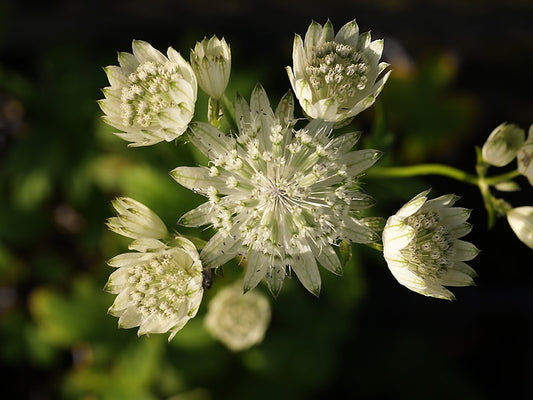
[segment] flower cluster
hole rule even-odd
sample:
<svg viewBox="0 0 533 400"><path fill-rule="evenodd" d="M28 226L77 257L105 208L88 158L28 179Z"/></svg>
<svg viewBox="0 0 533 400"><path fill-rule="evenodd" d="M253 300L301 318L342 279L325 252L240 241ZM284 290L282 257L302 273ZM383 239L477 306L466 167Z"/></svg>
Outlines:
<svg viewBox="0 0 533 400"><path fill-rule="evenodd" d="M526 140L524 130L513 124L509 124L503 123L493 130L484 144L481 151L482 161L493 166L502 167L507 165L516 159L517 165L517 174L525 176L533 187L533 125L530 126L527 139ZM488 191L485 192L485 202L491 205L498 214L506 217L510 226L519 239L530 248L533 248L533 207L529 206L523 206L514 208L507 202L501 199L496 198ZM513 181L504 181L494 186L501 191L513 191L520 190L520 186Z"/></svg>
<svg viewBox="0 0 533 400"><path fill-rule="evenodd" d="M237 94L233 105L225 95L232 69L230 46L215 36L201 41L190 51L190 64L170 47L166 56L144 41L132 41L133 54L119 53L119 65L105 68L110 84L99 103L107 123L123 132L116 133L132 146L142 146L173 140L182 135L209 160L203 166L178 166L169 173L179 184L207 198L204 203L182 215L178 222L184 227L210 227L216 231L199 252L190 240L169 232L159 217L145 205L128 198L117 198L113 203L118 215L107 220L110 230L132 239L128 252L112 258L108 263L115 268L105 288L117 296L109 312L119 318L119 327L139 327L140 334L170 332L170 339L198 312L211 270L220 267L236 257L244 268L242 280L218 291L208 306L204 327L231 350L244 350L262 341L270 319L270 303L256 288L263 279L274 298L280 294L285 278L294 274L307 290L318 297L322 281L319 267L341 276L353 242L382 250L386 264L399 283L422 295L451 300L455 296L445 287L472 286L476 272L465 263L478 255L478 248L461 238L470 232L469 209L453 206L459 197L450 194L428 200L429 189L413 198L387 220L366 215L375 200L362 189L362 178L382 155L378 149L358 148L360 133L342 130L355 116L373 104L389 78L388 64L380 61L384 41L371 41L370 33L360 33L356 21L347 22L336 34L329 20L323 26L313 21L304 36L295 35L292 66L285 69L305 119L295 117L295 101L291 91L284 95L274 110L263 87L257 83L248 101ZM515 188L510 180L522 173L533 185L533 125L526 140L524 130L512 124L501 124L491 134L478 155L477 176L434 164L424 166L423 173L436 172L479 186L490 214L506 215L512 229L523 242L533 249L533 207L513 207L491 195L492 185L499 190ZM197 85L209 96L207 122L192 121L197 99ZM518 169L496 177L486 177L490 166L504 167L516 158Z"/></svg>

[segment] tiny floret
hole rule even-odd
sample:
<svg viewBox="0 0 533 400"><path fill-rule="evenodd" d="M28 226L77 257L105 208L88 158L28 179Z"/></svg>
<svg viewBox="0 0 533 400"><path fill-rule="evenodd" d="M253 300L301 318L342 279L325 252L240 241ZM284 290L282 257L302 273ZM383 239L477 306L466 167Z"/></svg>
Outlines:
<svg viewBox="0 0 533 400"><path fill-rule="evenodd" d="M183 134L193 116L197 94L197 82L192 68L177 51L170 47L166 56L144 41L134 40L132 45L133 54L122 52L118 55L119 66L107 66L105 70L111 86L102 89L106 97L98 102L105 114L104 121L115 128L122 130L115 134L130 143L130 146L141 146L152 145L162 141L171 141Z"/></svg>
<svg viewBox="0 0 533 400"><path fill-rule="evenodd" d="M443 286L468 286L474 284L473 279L476 275L475 271L464 262L473 259L479 252L475 246L468 242L459 239L470 232L472 226L466 222L470 214L469 210L457 207L452 207L459 197L452 195L446 195L431 200L427 199L428 190L416 196L406 204L394 215L388 219L383 232L383 248L384 256L389 268L399 283L416 292L428 296L449 300L454 299L454 295Z"/></svg>
<svg viewBox="0 0 533 400"><path fill-rule="evenodd" d="M195 47L190 53L190 61L200 87L213 99L220 99L224 93L229 80L231 68L231 53L230 48L223 37L220 41L215 35L210 40L205 39L200 42L197 42Z"/></svg>
<svg viewBox="0 0 533 400"><path fill-rule="evenodd" d="M528 179L530 184L533 186L533 123L529 129L528 138L518 151L517 155L518 172L523 175Z"/></svg>
<svg viewBox="0 0 533 400"><path fill-rule="evenodd" d="M383 48L383 40L371 41L369 32L360 34L358 24L353 20L344 25L335 36L330 20L323 26L313 21L309 27L303 40L299 35L295 35L293 50L293 67L286 68L292 87L304 111L310 118L336 122L344 121L355 116L372 105L379 94L388 78L390 71L385 73L388 63L379 62Z"/></svg>
<svg viewBox="0 0 533 400"><path fill-rule="evenodd" d="M206 327L213 337L219 340L232 351L242 351L262 342L270 321L271 315L270 305L266 296L256 290L243 294L242 290L239 285L231 285L221 290L211 301L208 306L208 310L204 322Z"/></svg>
<svg viewBox="0 0 533 400"><path fill-rule="evenodd" d="M373 206L374 200L360 189L358 178L379 159L381 152L374 150L351 150L360 136L354 132L335 137L331 135L333 123L315 120L301 129L294 129L293 100L291 93L285 95L273 113L263 87L257 85L252 94L250 105L241 97L237 97L235 104L239 132L237 136L227 135L207 123L194 123L189 134L191 142L210 159L209 167L178 167L170 173L178 183L207 197L209 201L182 216L179 223L193 227L209 225L218 230L201 251L201 258L206 268L215 268L238 256L242 256L246 261L247 268L243 283L244 291L252 290L264 277L274 296L280 292L285 277L293 272L311 293L319 295L321 283L318 264L336 274L342 274L341 263L333 247L341 240L367 244L380 239L376 233L359 221L360 210Z"/></svg>
<svg viewBox="0 0 533 400"><path fill-rule="evenodd" d="M521 207L513 208L508 211L506 216L509 224L514 232L521 241L533 250L533 207L529 206L523 206Z"/></svg>
<svg viewBox="0 0 533 400"><path fill-rule="evenodd" d="M525 139L525 135L524 130L513 124L509 124L503 123L492 131L482 148L482 154L483 160L489 164L499 167L504 166L511 162L516 156L518 151L524 143Z"/></svg>

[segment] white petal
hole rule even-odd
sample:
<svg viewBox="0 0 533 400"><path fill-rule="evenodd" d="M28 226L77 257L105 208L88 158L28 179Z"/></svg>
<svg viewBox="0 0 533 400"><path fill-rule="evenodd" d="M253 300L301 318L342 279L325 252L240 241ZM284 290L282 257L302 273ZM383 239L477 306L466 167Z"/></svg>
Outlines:
<svg viewBox="0 0 533 400"><path fill-rule="evenodd" d="M305 252L293 257L291 261L290 266L306 289L316 296L319 296L321 285L321 279L317 264L312 252Z"/></svg>
<svg viewBox="0 0 533 400"><path fill-rule="evenodd" d="M349 45L355 48L357 45L359 38L359 28L355 20L352 20L344 25L338 32L335 38L336 42Z"/></svg>
<svg viewBox="0 0 533 400"><path fill-rule="evenodd" d="M156 63L163 64L167 61L167 58L160 52L154 48L148 43L144 41L140 40L134 40L132 44L133 53L134 55L140 63L151 61Z"/></svg>
<svg viewBox="0 0 533 400"><path fill-rule="evenodd" d="M468 261L473 259L479 254L479 250L472 244L468 242L460 240L456 240L454 243L455 254L453 254L452 258L457 261Z"/></svg>

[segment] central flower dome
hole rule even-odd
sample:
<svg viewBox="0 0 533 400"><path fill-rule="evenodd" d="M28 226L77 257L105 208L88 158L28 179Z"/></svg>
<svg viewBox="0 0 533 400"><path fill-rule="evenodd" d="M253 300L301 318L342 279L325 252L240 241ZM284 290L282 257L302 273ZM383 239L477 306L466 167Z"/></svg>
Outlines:
<svg viewBox="0 0 533 400"><path fill-rule="evenodd" d="M226 135L209 124L201 123L192 124L190 139L210 160L211 167L178 167L170 173L181 184L208 197L209 201L184 215L179 222L187 226L210 225L218 230L200 253L205 266L216 267L239 255L247 259L248 268L244 280L244 290L250 290L265 276L271 292L276 295L281 288L285 275L293 270L308 290L318 295L320 288L320 276L316 262L336 274L342 274L341 264L332 246L340 240L367 243L378 239L378 235L358 220L359 210L369 207L374 203L373 199L361 191L358 185L358 176L375 163L382 153L375 150L350 151L358 139L358 134L350 133L335 138L331 135L333 123L316 120L299 130L294 130L293 103L292 95L288 94L282 100L274 113L270 107L267 96L262 87L257 86L252 95L250 106L239 96L235 102L239 133L236 137Z"/></svg>

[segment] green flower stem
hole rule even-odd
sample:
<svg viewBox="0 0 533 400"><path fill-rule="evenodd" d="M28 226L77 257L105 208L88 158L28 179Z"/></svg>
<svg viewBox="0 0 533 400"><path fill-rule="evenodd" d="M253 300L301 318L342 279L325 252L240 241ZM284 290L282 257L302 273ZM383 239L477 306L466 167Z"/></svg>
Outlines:
<svg viewBox="0 0 533 400"><path fill-rule="evenodd" d="M518 169L516 169L506 173L488 178L484 179L485 183L490 186L494 185L498 183L505 182L511 180L516 177L520 175Z"/></svg>
<svg viewBox="0 0 533 400"><path fill-rule="evenodd" d="M228 114L234 126L237 127L237 123L236 119L234 106L225 93L224 93L221 99Z"/></svg>
<svg viewBox="0 0 533 400"><path fill-rule="evenodd" d="M474 185L478 185L478 177L455 168L446 165L438 164L420 164L420 165L397 167L376 167L372 168L367 171L367 177L378 178L386 177L393 178L412 177L424 175L440 175L449 177L459 181L469 183Z"/></svg>
<svg viewBox="0 0 533 400"><path fill-rule="evenodd" d="M479 187L481 179L487 186L491 186L501 182L505 182L519 175L518 169L506 173L486 178L481 178L477 176L449 166L441 164L420 164L420 165L397 167L373 167L367 171L367 177L376 178L380 178L384 177L391 178L399 178L420 176L427 175L439 175L448 177L456 180L474 185Z"/></svg>

